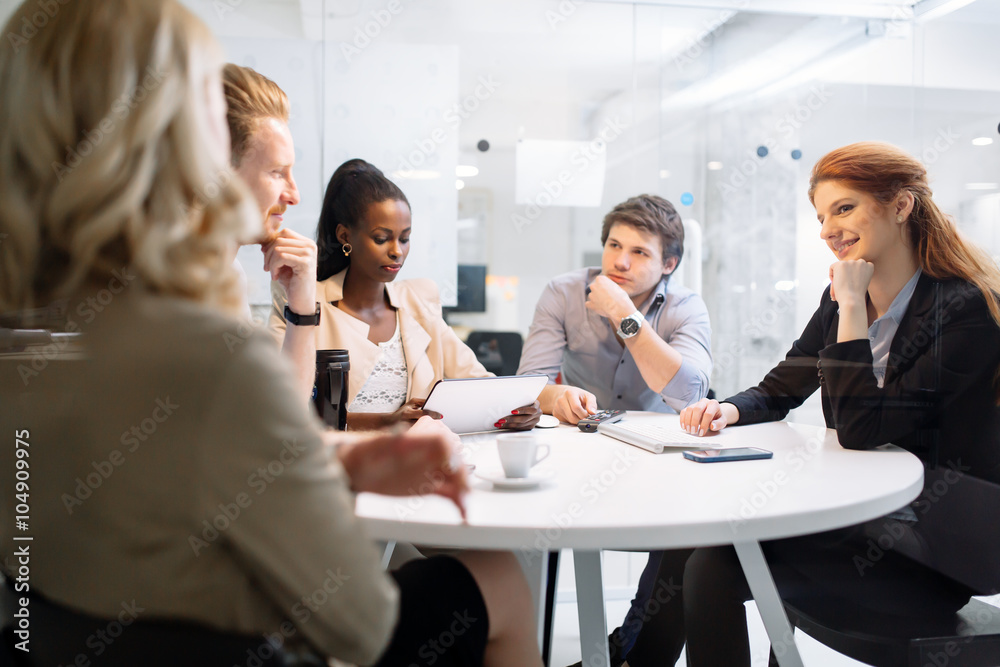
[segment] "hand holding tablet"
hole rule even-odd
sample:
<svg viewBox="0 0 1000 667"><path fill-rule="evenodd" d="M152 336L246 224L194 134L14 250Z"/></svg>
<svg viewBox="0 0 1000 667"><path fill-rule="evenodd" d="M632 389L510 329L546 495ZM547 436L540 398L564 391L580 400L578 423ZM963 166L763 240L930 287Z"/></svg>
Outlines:
<svg viewBox="0 0 1000 667"><path fill-rule="evenodd" d="M423 406L423 410L431 410L443 415L442 422L456 433L473 433L501 429L500 420L508 420L519 409L534 404L548 380L546 375L511 376L440 380L434 385Z"/></svg>

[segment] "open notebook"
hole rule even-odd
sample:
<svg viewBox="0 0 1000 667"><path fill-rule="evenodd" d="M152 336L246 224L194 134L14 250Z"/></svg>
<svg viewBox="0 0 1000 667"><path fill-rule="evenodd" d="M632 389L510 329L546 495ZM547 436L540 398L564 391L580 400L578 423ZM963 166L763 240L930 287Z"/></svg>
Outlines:
<svg viewBox="0 0 1000 667"><path fill-rule="evenodd" d="M685 449L706 447L713 445L703 437L695 436L687 433L680 428L675 419L663 422L647 419L635 421L625 419L614 423L601 423L598 427L598 432L608 436L658 454L663 452L665 448L681 448Z"/></svg>

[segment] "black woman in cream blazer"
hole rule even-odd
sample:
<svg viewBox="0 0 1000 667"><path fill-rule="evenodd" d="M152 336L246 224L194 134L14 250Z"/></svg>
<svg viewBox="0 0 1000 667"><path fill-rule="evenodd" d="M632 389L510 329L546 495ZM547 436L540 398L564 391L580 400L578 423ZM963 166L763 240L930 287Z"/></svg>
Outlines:
<svg viewBox="0 0 1000 667"><path fill-rule="evenodd" d="M407 400L426 397L439 379L492 376L478 361L473 351L461 341L443 319L440 296L434 282L428 279L413 279L386 283L385 288L391 305L398 310L401 339L407 363ZM316 329L317 349L348 349L350 354L349 392L348 404L353 400L371 374L379 354L379 346L368 340L369 326L339 309L335 304L342 299L346 269L317 284L317 298L320 302L321 320ZM284 338L285 325L283 314L287 298L280 284L272 281L272 307L269 319L269 327L280 342Z"/></svg>

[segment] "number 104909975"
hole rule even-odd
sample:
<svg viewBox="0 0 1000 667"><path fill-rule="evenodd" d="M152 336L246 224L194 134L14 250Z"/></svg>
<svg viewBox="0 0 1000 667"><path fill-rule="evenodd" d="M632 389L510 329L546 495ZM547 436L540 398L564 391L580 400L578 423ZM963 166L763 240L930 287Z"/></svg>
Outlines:
<svg viewBox="0 0 1000 667"><path fill-rule="evenodd" d="M15 431L15 482L14 486L15 494L15 526L22 531L28 530L28 521L30 513L29 494L30 464L29 466L30 446L29 438L30 434L28 430Z"/></svg>

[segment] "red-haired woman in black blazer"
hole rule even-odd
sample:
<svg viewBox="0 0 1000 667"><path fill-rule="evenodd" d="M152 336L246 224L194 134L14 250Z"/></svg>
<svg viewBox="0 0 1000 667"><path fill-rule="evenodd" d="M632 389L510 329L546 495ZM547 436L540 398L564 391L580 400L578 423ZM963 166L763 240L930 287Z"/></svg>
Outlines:
<svg viewBox="0 0 1000 667"><path fill-rule="evenodd" d="M689 432L707 436L729 426L779 420L820 388L827 427L836 429L842 447L867 450L890 442L915 453L929 467L952 465L973 476L1000 483L1000 413L996 383L1000 354L1000 270L986 254L965 240L932 200L924 165L903 151L888 144L868 142L845 146L824 156L812 170L809 194L817 212L821 237L837 258L830 268L831 285L809 323L784 359L757 385L722 402L703 399L682 411L680 422ZM631 667L675 663L686 639L690 664L734 667L751 664L743 603L751 596L732 546L666 552L657 578L666 585L683 581L683 587L644 628L627 658ZM830 587L860 586L862 573L856 571L849 555L841 578L818 566L824 549L832 547L864 555L870 541L891 530L896 548L921 563L956 557L953 546L915 538L917 515L906 507L893 515L839 531L763 544L765 555L792 567L815 586L817 596L833 592ZM952 600L957 611L973 592L954 581L903 592L916 609L925 594Z"/></svg>

